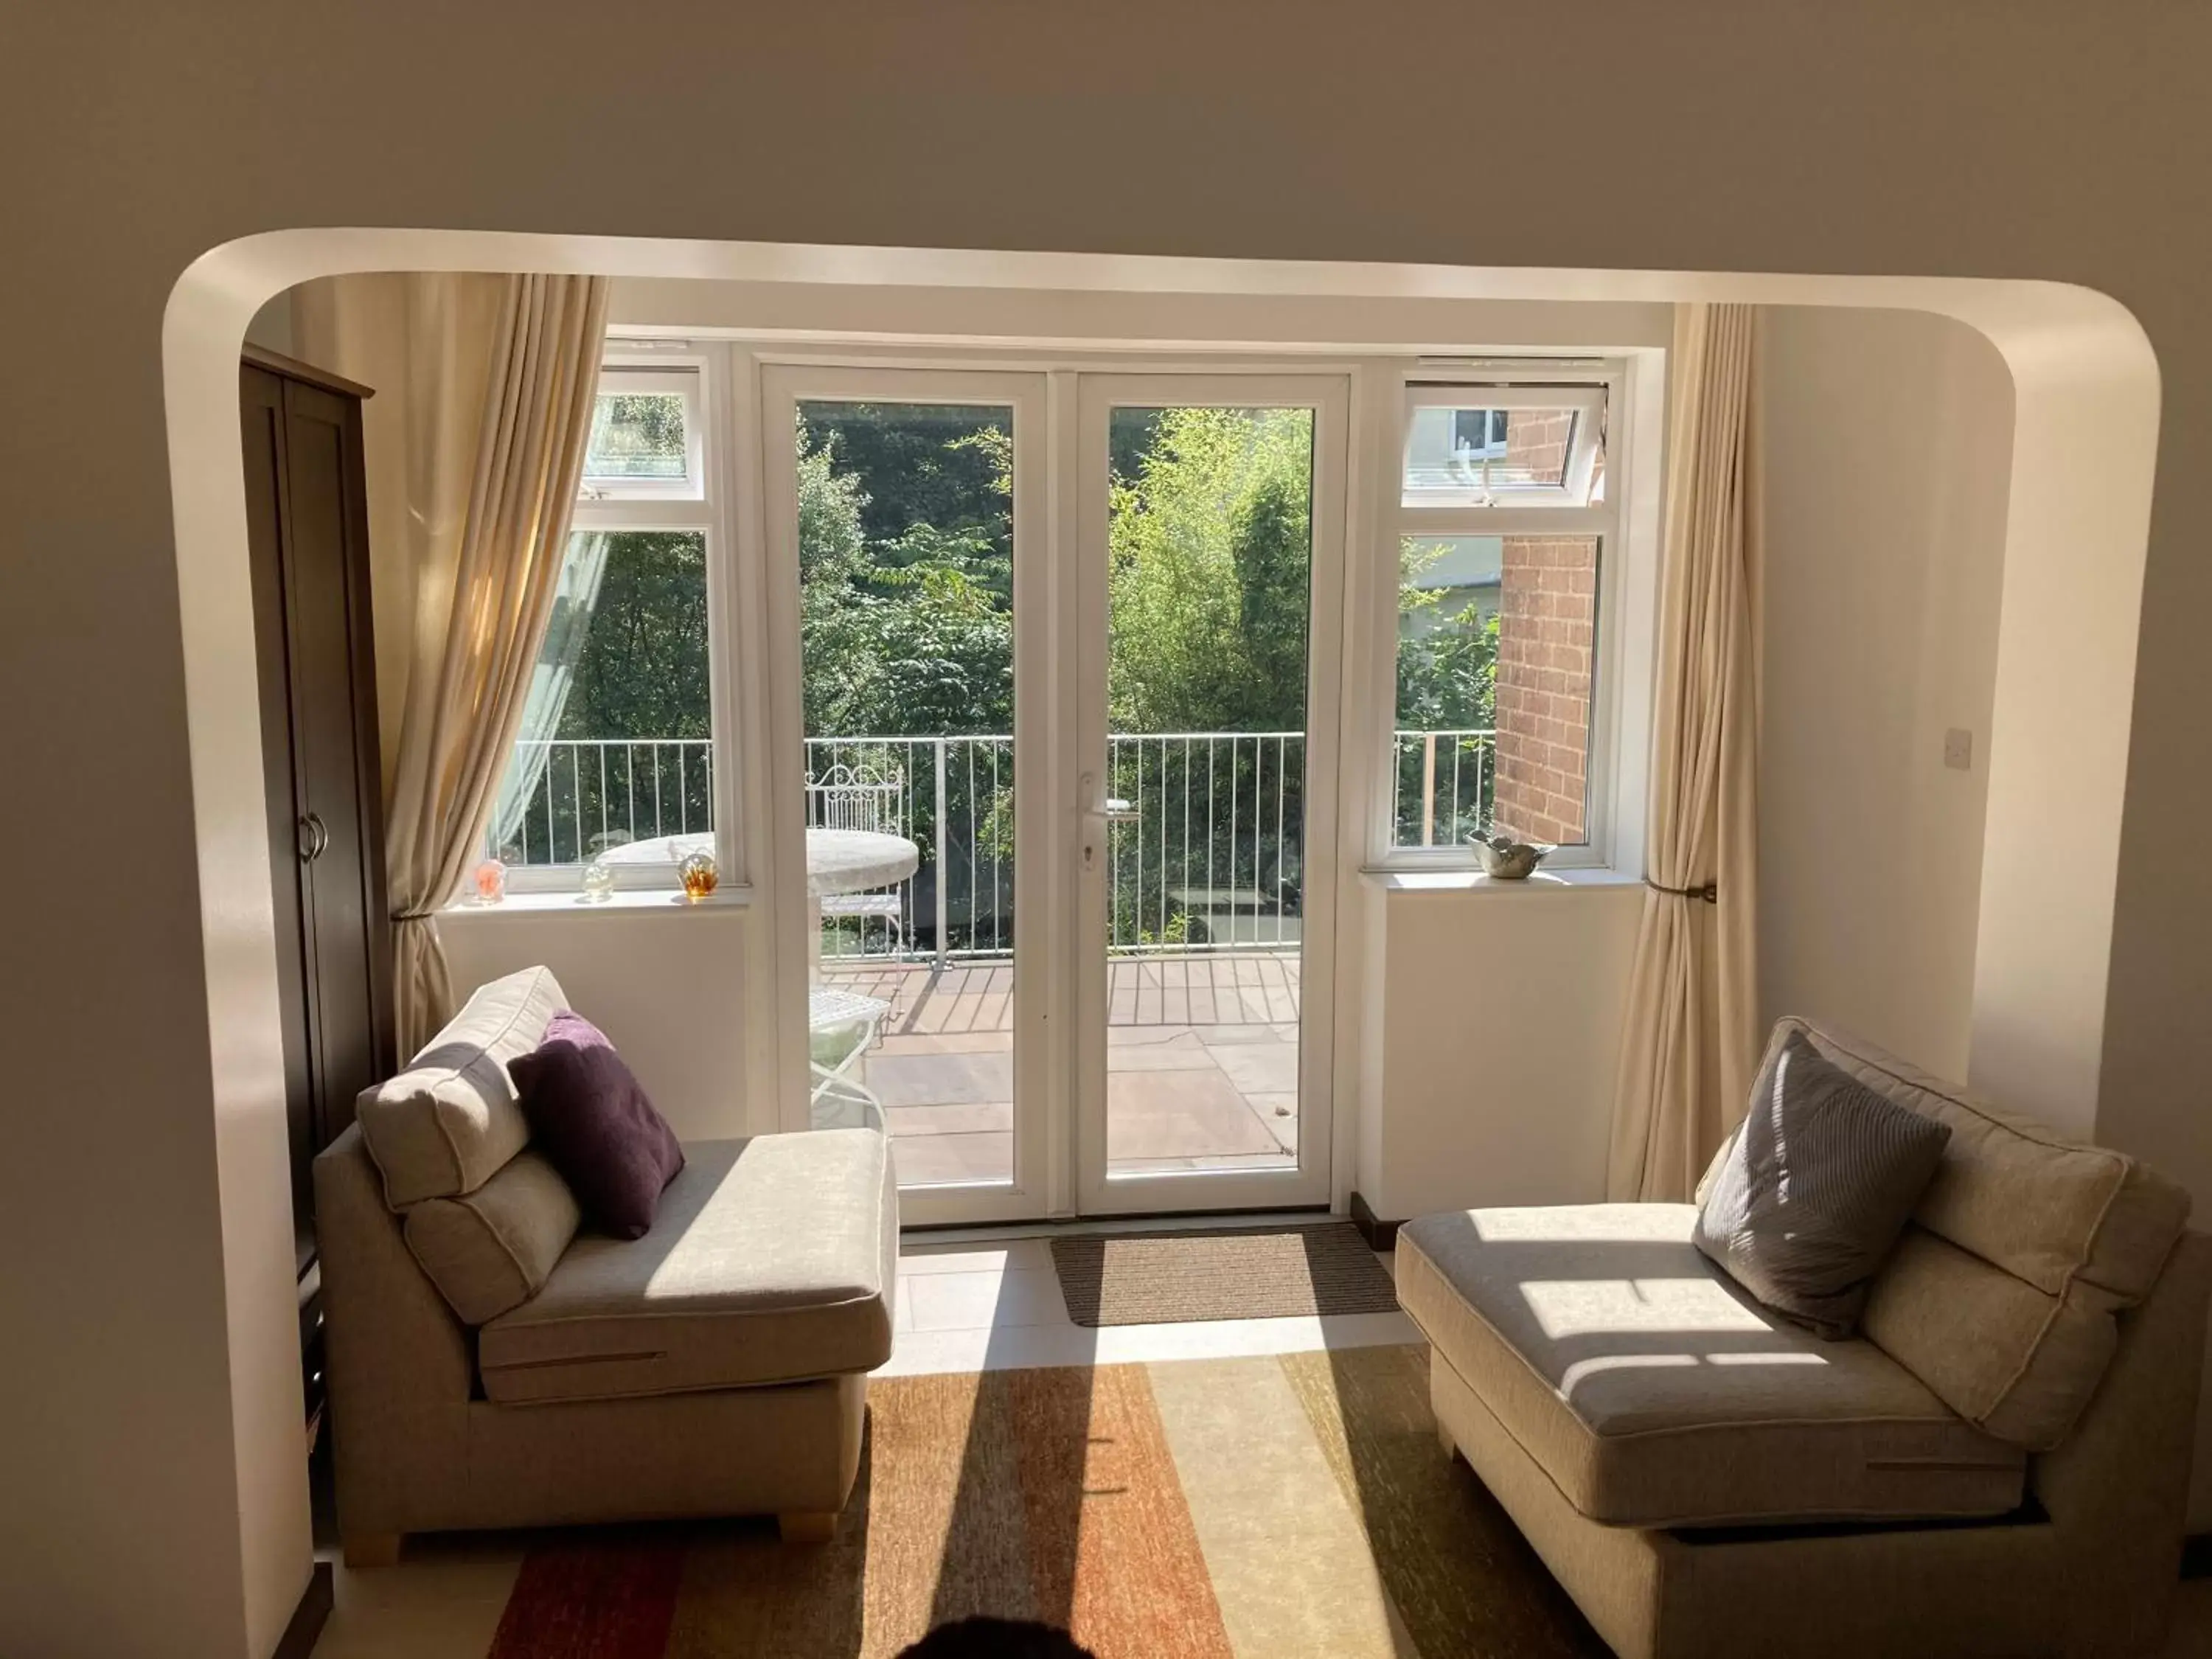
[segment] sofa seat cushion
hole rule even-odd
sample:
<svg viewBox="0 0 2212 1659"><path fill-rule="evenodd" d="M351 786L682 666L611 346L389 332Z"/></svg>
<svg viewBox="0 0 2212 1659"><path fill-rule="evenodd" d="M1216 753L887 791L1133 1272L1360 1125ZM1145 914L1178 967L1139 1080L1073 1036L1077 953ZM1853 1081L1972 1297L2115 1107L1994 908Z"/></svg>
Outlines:
<svg viewBox="0 0 2212 1659"><path fill-rule="evenodd" d="M1990 1516L2016 1508L2024 1492L2024 1454L1969 1426L1897 1361L1865 1340L1826 1340L1761 1308L1693 1246L1694 1205L1601 1205L1434 1213L1408 1224L1397 1235L1398 1297L1437 1350L1581 1513L1603 1523L1644 1527Z"/></svg>
<svg viewBox="0 0 2212 1659"><path fill-rule="evenodd" d="M873 1370L890 1355L897 1239L896 1193L884 1135L859 1129L770 1135L744 1140L687 1143L685 1167L664 1192L652 1231L635 1241L580 1233L535 1297L484 1326L478 1334L478 1364L486 1396L497 1404L608 1398L787 1382Z"/></svg>

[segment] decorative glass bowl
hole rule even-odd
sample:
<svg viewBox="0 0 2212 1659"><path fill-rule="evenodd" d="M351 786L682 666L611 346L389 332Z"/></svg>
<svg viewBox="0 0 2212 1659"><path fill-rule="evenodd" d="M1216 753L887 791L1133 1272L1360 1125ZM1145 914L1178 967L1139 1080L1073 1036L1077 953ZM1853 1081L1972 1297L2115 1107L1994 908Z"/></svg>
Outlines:
<svg viewBox="0 0 2212 1659"><path fill-rule="evenodd" d="M695 902L704 898L714 891L719 881L719 869L714 856L701 850L689 854L678 866L678 873L687 898Z"/></svg>
<svg viewBox="0 0 2212 1659"><path fill-rule="evenodd" d="M601 857L595 858L585 867L580 878L581 902L597 904L607 902L615 890L617 872Z"/></svg>
<svg viewBox="0 0 2212 1659"><path fill-rule="evenodd" d="M1526 880L1553 848L1517 842L1502 832L1488 837L1477 835L1469 841L1485 874L1494 879L1504 881Z"/></svg>

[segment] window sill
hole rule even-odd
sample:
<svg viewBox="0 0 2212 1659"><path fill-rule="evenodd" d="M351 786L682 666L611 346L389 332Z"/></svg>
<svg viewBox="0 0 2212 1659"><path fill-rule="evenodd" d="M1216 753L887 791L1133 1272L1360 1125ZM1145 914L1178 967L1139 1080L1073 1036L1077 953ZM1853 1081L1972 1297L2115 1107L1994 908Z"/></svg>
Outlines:
<svg viewBox="0 0 2212 1659"><path fill-rule="evenodd" d="M1428 869L1368 867L1360 872L1365 880L1388 892L1442 892L1524 893L1580 889L1605 889L1643 886L1642 877L1607 867L1593 866L1549 871L1540 869L1523 880L1499 880L1472 869Z"/></svg>
<svg viewBox="0 0 2212 1659"><path fill-rule="evenodd" d="M750 887L729 884L699 900L689 899L680 893L659 889L617 890L600 902L586 902L578 891L564 890L514 892L495 903L488 905L462 902L449 905L439 913L440 921L518 915L635 913L640 911L708 910L749 908L754 900Z"/></svg>

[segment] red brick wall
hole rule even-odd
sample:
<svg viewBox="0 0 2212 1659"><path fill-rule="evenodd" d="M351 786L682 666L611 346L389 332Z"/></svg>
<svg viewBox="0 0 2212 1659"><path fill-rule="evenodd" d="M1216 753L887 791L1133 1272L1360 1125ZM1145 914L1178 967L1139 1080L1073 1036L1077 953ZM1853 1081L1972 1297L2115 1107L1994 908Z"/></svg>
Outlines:
<svg viewBox="0 0 2212 1659"><path fill-rule="evenodd" d="M1586 785L1593 682L1598 544L1592 537L1504 538L1496 689L1497 745L1493 824L1522 840L1573 844L1588 839Z"/></svg>
<svg viewBox="0 0 2212 1659"><path fill-rule="evenodd" d="M1515 410L1508 412L1506 463L1510 469L1525 469L1532 481L1557 484L1563 477L1568 443L1575 415L1570 410Z"/></svg>

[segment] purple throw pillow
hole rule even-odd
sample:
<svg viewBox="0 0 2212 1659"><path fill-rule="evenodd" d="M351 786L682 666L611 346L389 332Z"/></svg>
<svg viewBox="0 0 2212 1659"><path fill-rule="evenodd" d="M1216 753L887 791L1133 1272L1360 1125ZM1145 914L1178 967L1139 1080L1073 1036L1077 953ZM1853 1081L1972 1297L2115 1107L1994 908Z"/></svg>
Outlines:
<svg viewBox="0 0 2212 1659"><path fill-rule="evenodd" d="M570 1187L587 1225L615 1237L633 1239L645 1236L653 1224L661 1194L685 1162L680 1144L606 1036L582 1017L565 1010L555 1015L537 1049L515 1058L509 1066L534 1143Z"/></svg>

